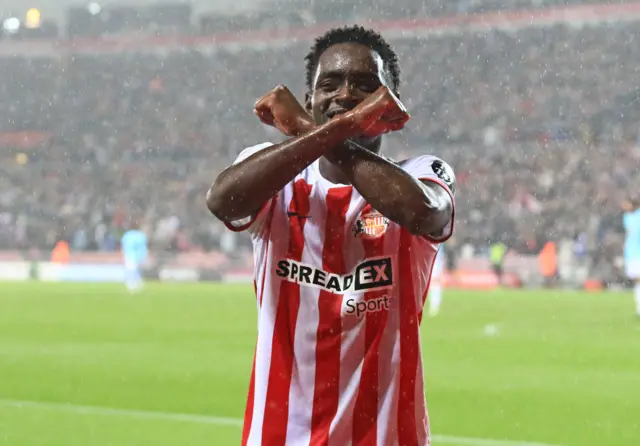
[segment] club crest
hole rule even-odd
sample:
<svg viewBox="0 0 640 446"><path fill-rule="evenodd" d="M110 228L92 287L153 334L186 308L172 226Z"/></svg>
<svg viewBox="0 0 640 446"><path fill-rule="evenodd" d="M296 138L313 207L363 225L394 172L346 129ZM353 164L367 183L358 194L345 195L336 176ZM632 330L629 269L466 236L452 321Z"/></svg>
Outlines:
<svg viewBox="0 0 640 446"><path fill-rule="evenodd" d="M377 211L371 210L372 211L363 212L356 222L353 230L355 236L367 239L375 239L381 237L386 231L389 224L389 220Z"/></svg>

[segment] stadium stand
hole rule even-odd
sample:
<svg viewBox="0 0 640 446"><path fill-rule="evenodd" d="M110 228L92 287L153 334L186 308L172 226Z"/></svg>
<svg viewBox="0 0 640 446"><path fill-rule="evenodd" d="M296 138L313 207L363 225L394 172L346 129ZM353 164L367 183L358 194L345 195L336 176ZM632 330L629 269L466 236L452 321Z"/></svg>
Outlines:
<svg viewBox="0 0 640 446"><path fill-rule="evenodd" d="M563 9L569 2L523 0L509 3L510 13L494 13L501 1L427 2L381 1L368 19L391 19L413 10L421 20L378 22L399 52L403 74L403 97L414 118L404 133L388 137L385 150L392 158L431 152L447 159L457 172L459 185L457 235L450 245L461 254L468 247L481 254L493 240L502 240L518 253L536 253L550 240L567 247L574 259L584 260L595 277L614 281L621 273L612 260L621 254L620 199L640 181L637 120L640 114L637 80L640 57L640 4L621 1L597 6L588 1ZM65 41L0 42L0 97L4 106L0 112L0 250L50 250L61 238L69 241L72 251L117 251L119 237L128 218L142 218L154 250L177 252L235 252L248 246L248 237L230 235L205 209L203 195L213 178L244 146L280 137L258 123L251 111L255 99L280 82L303 95L303 58L313 36L327 26L316 24L307 28L179 38ZM307 21L333 21L350 17L335 9L311 11Z"/></svg>

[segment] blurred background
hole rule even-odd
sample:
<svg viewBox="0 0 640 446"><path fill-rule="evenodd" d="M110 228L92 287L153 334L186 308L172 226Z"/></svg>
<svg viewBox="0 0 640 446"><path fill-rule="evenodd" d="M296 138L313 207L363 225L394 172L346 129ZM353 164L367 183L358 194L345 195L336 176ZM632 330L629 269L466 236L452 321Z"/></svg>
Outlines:
<svg viewBox="0 0 640 446"><path fill-rule="evenodd" d="M488 254L491 244L504 243L509 249L504 260L509 284L542 282L538 254L549 241L555 245L558 276L564 285L580 288L587 281L607 285L624 283L621 273L622 233L619 201L638 185L638 119L640 109L638 82L640 3L583 1L379 0L371 5L349 0L338 2L256 1L175 3L132 2L125 4L34 1L34 6L5 0L0 5L3 27L0 43L0 157L0 257L7 259L47 257L57 242L65 239L77 261L108 259L116 251L125 220L137 217L151 239L153 271L170 264L195 267L200 275L250 272L249 237L228 233L206 210L202 196L219 171L246 146L279 138L258 123L251 112L254 100L281 82L304 97L303 58L316 35L337 24L359 22L379 28L398 50L403 71L402 95L414 118L404 132L386 138L385 154L398 158L433 152L453 165L459 180L456 237L446 245L451 267L467 274L489 271Z"/></svg>
<svg viewBox="0 0 640 446"><path fill-rule="evenodd" d="M124 433L102 443L96 435L107 435L102 423L83 425L76 444L70 440L79 422L29 414L18 417L6 407L42 401L241 417L253 348L255 324L250 286L253 268L249 236L229 232L205 209L205 192L221 170L245 147L281 138L252 115L253 102L277 84L287 84L301 100L305 92L303 59L316 36L337 25L358 23L378 29L399 54L402 71L401 97L413 116L405 131L385 137L384 154L396 159L423 154L439 155L454 167L458 180L456 234L445 246L453 319L447 319L447 291L442 317L426 328L433 360L431 386L439 433L438 444L521 445L486 438L545 440L555 444L638 445L638 377L638 330L631 320L631 301L580 293L558 300L559 291L529 293L515 288L614 289L627 287L622 260L624 238L620 203L640 186L640 2L584 0L280 0L150 1L0 0L0 279L16 281L0 283L0 335L0 417L0 444L12 445L237 444L237 418L230 422L229 440L198 443L199 434L156 426L148 437L140 427L109 425L109 431ZM132 220L140 221L151 242L145 276L156 281L145 296L129 300L121 284L74 286L52 282L121 282L120 237ZM478 340L499 333L509 340L497 354ZM242 282L241 288L170 284L177 281ZM34 418L51 427L43 440L28 440ZM239 308L216 299L239 294ZM527 330L510 334L497 319ZM179 343L187 333L194 339L188 348ZM483 440L456 440L458 433ZM558 394L551 398L547 384L552 382ZM113 350L125 338L125 350ZM103 375L110 369L120 380ZM169 295L185 298L178 305Z"/></svg>

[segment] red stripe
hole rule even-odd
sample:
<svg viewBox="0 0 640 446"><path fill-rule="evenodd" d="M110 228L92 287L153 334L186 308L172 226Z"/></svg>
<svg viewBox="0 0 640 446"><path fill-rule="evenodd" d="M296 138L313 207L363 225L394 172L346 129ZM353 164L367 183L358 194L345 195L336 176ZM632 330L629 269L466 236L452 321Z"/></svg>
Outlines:
<svg viewBox="0 0 640 446"><path fill-rule="evenodd" d="M241 446L246 446L251 428L254 403L255 380L255 376L256 352L254 352L254 357L251 376L249 386L246 409L245 408L244 422Z"/></svg>
<svg viewBox="0 0 640 446"><path fill-rule="evenodd" d="M340 359L341 337L341 310L342 296L322 289L318 300L319 320L317 332L316 351L316 366L313 411L312 416L310 446L328 445L330 426L337 411L339 399ZM337 187L330 189L326 197L327 211L323 252L323 270L338 274L344 274L346 270L343 252L344 248L344 243L346 215L350 204L352 193L352 187Z"/></svg>
<svg viewBox="0 0 640 446"><path fill-rule="evenodd" d="M382 311L366 313L365 320L365 336L364 359L354 411L353 432L353 444L377 445L377 425L379 398L379 351L389 311ZM377 239L363 239L363 245L366 258L379 257L384 255L384 242L385 238L384 234ZM381 298L387 294L385 290L365 293L365 301ZM370 211L370 205L363 209L363 213Z"/></svg>
<svg viewBox="0 0 640 446"><path fill-rule="evenodd" d="M262 444L276 446L285 444L289 409L289 395L293 362L294 340L297 316L300 304L300 288L297 284L283 280L281 283L274 325L271 360L265 406L262 437ZM287 258L297 261L301 260L304 247L304 236L303 229L307 219L293 216L289 218L289 244ZM309 214L309 197L313 187L302 180L298 180L293 187L293 196L288 210L293 213L298 213L305 216Z"/></svg>
<svg viewBox="0 0 640 446"><path fill-rule="evenodd" d="M400 239L399 264L398 268L400 273L399 283L400 309L400 365L399 396L397 420L398 428L399 444L410 446L418 444L415 410L416 379L419 356L419 327L414 289L411 256L411 236L406 230L402 228Z"/></svg>

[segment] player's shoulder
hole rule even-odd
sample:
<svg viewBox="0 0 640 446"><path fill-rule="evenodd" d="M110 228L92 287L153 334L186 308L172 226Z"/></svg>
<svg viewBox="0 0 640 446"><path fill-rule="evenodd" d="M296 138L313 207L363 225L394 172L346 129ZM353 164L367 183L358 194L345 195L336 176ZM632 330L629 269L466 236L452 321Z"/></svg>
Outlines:
<svg viewBox="0 0 640 446"><path fill-rule="evenodd" d="M402 167L417 166L426 165L431 166L435 163L436 165L440 164L445 165L450 169L453 170L447 162L441 158L437 156L428 154L424 154L404 159L395 163Z"/></svg>
<svg viewBox="0 0 640 446"><path fill-rule="evenodd" d="M434 155L426 154L409 158L396 163L404 170L418 178L437 178L443 181L454 193L456 186L456 178L453 168L445 161L441 158Z"/></svg>

